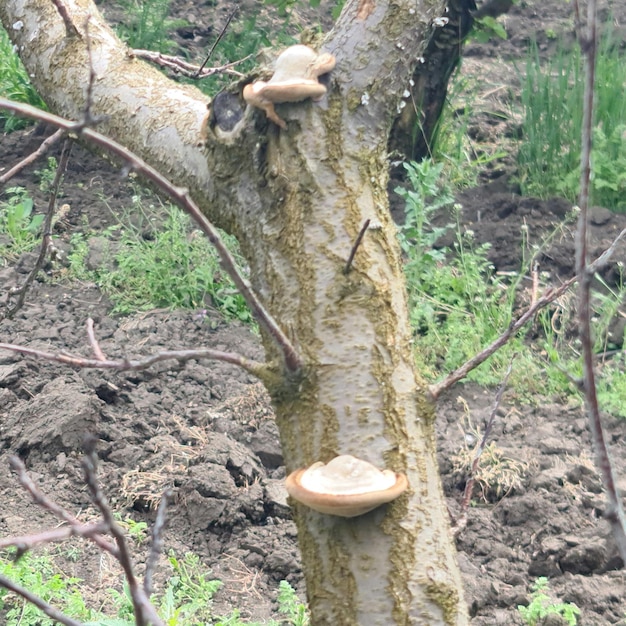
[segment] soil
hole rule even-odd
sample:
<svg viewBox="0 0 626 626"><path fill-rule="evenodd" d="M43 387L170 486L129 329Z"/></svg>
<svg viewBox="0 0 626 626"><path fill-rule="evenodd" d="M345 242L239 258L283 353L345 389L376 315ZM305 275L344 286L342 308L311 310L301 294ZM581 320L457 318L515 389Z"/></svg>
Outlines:
<svg viewBox="0 0 626 626"><path fill-rule="evenodd" d="M305 598L295 527L282 483L285 473L272 409L262 385L237 368L212 361L190 361L183 365L160 363L141 373L123 373L72 368L0 352L0 534L19 535L55 525L50 514L34 506L8 469L8 456L19 454L44 492L85 521L96 516L79 469L83 439L90 434L98 439L99 476L114 510L139 521L154 522L156 504L165 488L172 490L165 536L166 550L197 553L211 575L225 582L215 599L215 615L239 608L244 619L276 618L276 590L284 578ZM465 528L456 539L473 626L522 624L516 605L528 603L530 581L547 575L554 598L579 605L581 625L626 624L626 577L605 519L606 499L592 459L590 434L579 400L544 397L525 405L509 390L499 410L491 439L512 468L514 481L504 490L505 477L479 483ZM15 319L0 321L0 340L56 352L62 351L90 355L85 320L93 318L100 345L108 358L142 356L164 349L204 346L262 359L260 340L248 327L223 321L214 311L155 311L123 317L110 315L110 304L94 284L64 281L63 258L74 232L98 233L115 221L108 207L128 205L134 189L112 167L76 146L61 199L70 206L54 232L58 258L48 264ZM473 229L478 241L491 243L490 257L498 272L520 269L523 225L533 244L557 224L564 228L538 259L545 281L554 284L573 273L573 239L569 227L563 225L572 205L561 199L540 200L521 196L513 183L514 161L510 156L493 164L480 186L460 193L464 228ZM464 71L484 78L484 102L495 110L504 106L492 87L514 100L518 84L510 63L521 58L530 37L537 36L546 55L551 51L553 33L572 33L571 6L558 0L546 0L540 4L520 3L504 18L509 40L467 45ZM442 477L451 514L457 514L466 478L458 463L491 412L495 391L461 383L440 400L437 438ZM58 554L64 572L82 577L95 598L122 575L115 563L105 564L93 548L86 546L78 563ZM32 128L1 137L0 169L9 167L38 146L46 129ZM626 422L605 413L604 422L621 493L626 493ZM626 218L595 208L591 254L600 253L626 224ZM173 4L183 18L193 11L195 25L224 20L227 6L190 5L183 0ZM4 287L21 283L36 257L29 252L0 269L0 282ZM491 136L514 136L515 117L507 115L496 129L493 117L476 114L473 130ZM178 42L186 48L205 46L214 28L180 29ZM32 167L11 182L31 189L39 211L46 205ZM626 6L616 1L611 4L617 25L626 23ZM618 281L619 267L613 263L603 273L609 283ZM146 546L134 546L140 572ZM623 246L615 256L615 263L625 260Z"/></svg>

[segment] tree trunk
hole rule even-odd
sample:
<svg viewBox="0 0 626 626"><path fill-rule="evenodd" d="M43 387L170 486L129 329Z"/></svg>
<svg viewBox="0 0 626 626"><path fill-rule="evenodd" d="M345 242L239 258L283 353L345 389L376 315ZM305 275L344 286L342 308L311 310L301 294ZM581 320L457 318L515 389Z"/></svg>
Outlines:
<svg viewBox="0 0 626 626"><path fill-rule="evenodd" d="M282 383L271 387L287 470L350 453L378 466L407 474L409 491L392 504L351 520L323 515L296 504L294 508L313 624L317 626L432 625L466 625L466 608L435 457L434 412L423 381L415 369L402 268L394 225L389 215L386 186L388 175L387 148L389 132L404 90L432 33L431 21L444 13L441 0L350 0L322 48L338 58L326 98L318 103L307 102L278 106L279 113L289 124L285 131L267 120L264 113L247 109L235 130L220 128L215 116L205 125L207 98L194 88L178 86L142 62L131 59L88 0L66 0L74 24L82 34L87 13L92 16L89 29L96 80L91 113L106 116L97 129L119 140L179 185L188 187L193 197L215 224L237 235L251 268L251 282L274 317L295 343L306 364L299 376L282 375ZM70 36L50 0L0 0L0 15L40 93L54 112L79 119L84 109L88 67L84 37ZM348 274L343 268L364 220L372 220ZM264 337L268 360L276 357L277 347Z"/></svg>
<svg viewBox="0 0 626 626"><path fill-rule="evenodd" d="M473 25L473 16L476 6L474 0L448 0L444 18L440 26L434 32L423 55L423 61L416 65L408 91L410 95L404 99L406 104L394 122L390 136L389 150L403 155L408 159L419 161L432 155L437 136L438 123L446 100L448 84L461 59L463 44Z"/></svg>

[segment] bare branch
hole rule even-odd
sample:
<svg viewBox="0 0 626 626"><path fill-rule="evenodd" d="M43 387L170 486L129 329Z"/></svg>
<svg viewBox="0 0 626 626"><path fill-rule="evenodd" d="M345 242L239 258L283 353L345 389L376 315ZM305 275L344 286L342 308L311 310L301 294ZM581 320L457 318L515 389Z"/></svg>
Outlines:
<svg viewBox="0 0 626 626"><path fill-rule="evenodd" d="M537 312L555 300L571 287L576 281L578 277L572 277L557 288L549 289L542 297L538 299L515 321L501 335L482 351L467 361L441 381L429 386L430 395L435 400L446 390L468 375L468 373L480 365L505 344L530 320L534 317Z"/></svg>
<svg viewBox="0 0 626 626"><path fill-rule="evenodd" d="M34 151L14 166L8 171L0 177L0 185L4 184L26 167L48 151L50 147L54 145L65 133L63 129L59 129L43 141L37 150Z"/></svg>
<svg viewBox="0 0 626 626"><path fill-rule="evenodd" d="M34 266L29 273L23 284L19 288L15 288L9 291L10 296L17 296L17 300L13 306L8 307L5 313L0 315L0 320L6 318L11 319L15 314L23 305L28 289L43 266L50 246L53 216L55 212L56 202L59 190L67 165L71 148L71 144L69 140L65 140L60 160L57 167L55 177L52 186L44 221L42 237L39 254Z"/></svg>
<svg viewBox="0 0 626 626"><path fill-rule="evenodd" d="M41 598L2 575L0 575L0 586L5 588L22 597L28 602L37 607L53 620L66 626L84 626L81 623L67 616L46 602Z"/></svg>
<svg viewBox="0 0 626 626"><path fill-rule="evenodd" d="M134 609L136 626L165 626L135 575L129 549L123 532L114 520L112 512L97 480L97 459L94 438L86 442L87 451L83 461L85 480L90 492L92 500L101 513L102 521L92 524L82 524L72 515L41 492L29 476L23 463L18 457L10 457L10 465L17 474L19 482L31 495L36 504L49 511L68 524L69 528L62 528L24 537L13 537L1 541L0 547L15 546L20 554L38 544L61 540L73 535L84 537L94 541L100 548L113 556L122 566L129 587ZM75 626L82 626L52 607L36 596L16 585L6 578L0 576L0 585L21 595L60 623ZM108 533L114 538L114 543L103 537L101 533ZM160 519L160 529L163 525L163 519Z"/></svg>
<svg viewBox="0 0 626 626"><path fill-rule="evenodd" d="M107 361L106 357L100 347L94 332L94 323L92 318L88 318L87 323L87 332L90 345L92 349L97 360L102 361Z"/></svg>
<svg viewBox="0 0 626 626"><path fill-rule="evenodd" d="M194 78L198 78L203 70L210 59L217 46L223 37L227 30L232 20L238 11L239 7L235 7L233 11L229 15L223 27L208 53L205 59Z"/></svg>
<svg viewBox="0 0 626 626"><path fill-rule="evenodd" d="M203 79L218 74L223 74L233 76L237 78L242 78L244 74L231 68L251 58L251 54L239 60L215 67L207 68L190 63L178 57L149 50L139 49L134 49L129 52L129 56L146 60L151 62L161 67L167 68L178 74L191 78L196 78Z"/></svg>
<svg viewBox="0 0 626 626"><path fill-rule="evenodd" d="M117 142L79 123L72 122L26 104L14 102L5 98L0 98L0 108L12 111L20 115L42 120L72 133L77 133L89 141L107 150L127 162L132 168L152 182L174 202L192 217L213 245L218 253L223 268L233 281L245 300L259 324L275 342L281 352L287 370L293 374L300 372L303 366L302 359L289 339L255 294L249 283L238 271L234 259L223 242L217 230L206 217L190 196L187 189L174 186L159 172Z"/></svg>
<svg viewBox="0 0 626 626"><path fill-rule="evenodd" d="M86 90L85 105L83 116L83 123L86 125L93 125L97 120L92 115L91 110L93 99L93 86L95 81L96 75L93 64L93 60L91 44L91 38L89 32L89 24L91 16L87 14L84 24L85 40L88 58L89 74L88 82Z"/></svg>
<svg viewBox="0 0 626 626"><path fill-rule="evenodd" d="M105 523L117 546L117 559L124 571L134 609L136 626L145 626L149 624L156 626L165 626L150 602L143 588L139 583L135 574L130 553L124 533L115 521L111 510L97 479L97 456L95 450L95 438L87 442L86 454L83 460L83 467L85 475L85 480L91 494L92 500L99 510Z"/></svg>
<svg viewBox="0 0 626 626"><path fill-rule="evenodd" d="M583 109L580 186L579 201L580 212L576 242L576 264L579 281L579 332L583 355L583 385L585 401L594 448L596 461L608 499L608 504L605 516L609 522L622 560L626 564L626 518L616 483L599 409L595 376L591 321L591 285L596 266L605 263L613 246L593 264L588 265L588 212L591 181L591 160L594 99L595 66L597 47L597 0L588 0L587 13L586 35L582 35L582 28L578 32L585 63L585 81ZM578 8L576 13L577 23L580 19ZM624 236L621 232L618 239Z"/></svg>
<svg viewBox="0 0 626 626"><path fill-rule="evenodd" d="M95 358L88 358L63 352L56 354L25 346L0 343L0 350L4 349L21 354L76 367L90 369L110 369L122 371L137 371L146 369L158 362L169 360L183 362L193 359L208 359L221 361L236 365L247 371L261 380L268 380L271 376L271 364L261 363L244 357L238 354L220 351L207 348L201 349L177 350L164 351L136 360L125 358L114 360L107 359L100 348L93 331L93 321L90 317L87 322L89 341L95 354Z"/></svg>
<svg viewBox="0 0 626 626"><path fill-rule="evenodd" d="M107 532L107 527L101 523L89 523L80 525L66 526L30 535L20 536L16 536L0 539L0 549L4 549L10 547L15 547L19 552L24 553L41 544L46 544L66 540L71 537L80 537L91 538L98 533L100 535Z"/></svg>
<svg viewBox="0 0 626 626"><path fill-rule="evenodd" d="M360 230L354 243L344 269L344 274L348 274L350 272L351 266L359 246L370 224L371 219L367 219Z"/></svg>
<svg viewBox="0 0 626 626"><path fill-rule="evenodd" d="M585 272L591 276L595 275L599 271L607 265L615 252L619 243L626 235L626 227L619 234L612 243L610 247L606 250L593 262L587 265Z"/></svg>
<svg viewBox="0 0 626 626"><path fill-rule="evenodd" d="M52 513L59 519L76 528L84 526L79 520L55 502L51 500L44 494L38 488L27 473L24 463L16 456L11 456L9 460L10 466L17 475L18 480L22 486L31 496L35 504ZM103 550L117 558L117 547L104 537L98 534L85 535Z"/></svg>

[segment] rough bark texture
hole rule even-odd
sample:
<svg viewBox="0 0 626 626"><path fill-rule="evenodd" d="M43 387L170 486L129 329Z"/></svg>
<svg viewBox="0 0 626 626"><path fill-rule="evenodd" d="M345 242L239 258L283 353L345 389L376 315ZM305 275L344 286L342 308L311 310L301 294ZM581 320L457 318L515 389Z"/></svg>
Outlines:
<svg viewBox="0 0 626 626"><path fill-rule="evenodd" d="M448 83L453 73L459 65L464 41L473 26L476 5L474 0L448 0L443 23L434 32L423 55L423 62L416 64L409 90L410 96L405 99L406 104L394 122L390 136L389 149L403 155L407 158L419 161L432 155L432 149L436 140L438 124L447 94Z"/></svg>
<svg viewBox="0 0 626 626"><path fill-rule="evenodd" d="M410 491L391 505L350 520L321 515L296 505L295 509L313 625L460 625L468 622L435 457L433 426L434 411L415 367L399 251L387 201L387 140L402 94L432 33L431 21L444 12L441 0L364 0L349 2L323 48L338 58L325 100L278 106L279 113L289 124L285 132L267 121L262 113L248 109L234 131L221 130L215 120L206 128L206 141L201 140L208 99L193 88L178 86L141 62L130 59L89 0L71 0L66 3L80 33L88 12L96 78L92 112L109 116L97 128L121 141L179 185L185 185L213 222L238 236L252 270L252 283L272 314L297 345L307 364L301 375L271 389L288 470L351 453L375 464L407 473ZM88 70L84 39L66 37L66 30L50 0L0 0L0 17L16 43L36 86L54 112L78 119L83 109ZM366 218L373 222L356 254L351 273L342 273L354 240ZM267 356L274 357L277 349L266 340Z"/></svg>

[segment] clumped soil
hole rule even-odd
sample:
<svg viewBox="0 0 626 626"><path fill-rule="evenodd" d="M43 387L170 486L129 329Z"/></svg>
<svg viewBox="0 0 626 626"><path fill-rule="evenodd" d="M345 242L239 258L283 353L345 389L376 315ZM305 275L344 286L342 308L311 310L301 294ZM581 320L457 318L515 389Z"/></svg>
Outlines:
<svg viewBox="0 0 626 626"><path fill-rule="evenodd" d="M197 553L213 576L225 582L215 601L216 615L238 606L245 618L264 619L276 614L276 589L284 578L305 596L296 535L282 482L285 472L272 409L264 389L255 379L235 367L212 361L191 361L184 364L161 363L144 372L125 373L71 368L0 351L0 534L8 537L55 526L53 516L33 505L8 470L8 455L20 455L43 491L87 521L95 516L79 467L84 437L96 436L102 486L116 511L151 524L161 492L172 489L165 540L166 550ZM626 614L626 579L603 513L607 510L601 483L594 467L587 421L578 401L538 396L532 404L521 404L512 390L505 394L491 437L512 470L512 486L502 489L509 475L480 483L457 544L473 626L523 624L515 607L529 600L529 581L548 575L554 596L581 607L580 625L622 624ZM26 304L13 320L0 321L0 340L55 352L66 351L91 357L85 323L91 316L103 352L110 358L137 357L165 349L204 346L262 359L260 340L246 327L225 321L211 311L156 311L122 317L110 315L110 304L94 284L63 281L64 261L72 232L97 233L115 221L108 207L129 206L133 188L110 166L76 146L61 199L70 207L56 227L57 258L30 290ZM485 184L461 193L463 228L472 228L479 242L491 242L490 257L497 271L512 271L520 268L522 227L526 228L531 242L541 241L547 231L562 223L572 206L562 199L541 200L521 197L511 181L511 159L493 167ZM452 517L457 515L466 478L458 463L491 412L495 391L470 384L459 384L440 400L437 432L442 478ZM570 6L555 0L537 6L520 3L505 20L511 36L507 42L468 45L467 54L474 65L479 59L485 75L521 55L530 35L570 29ZM66 573L80 576L97 599L121 574L115 563L107 562L90 546L77 563L58 556ZM573 273L573 241L567 226L538 259L553 285ZM34 149L47 129L30 129L1 137L0 168L7 168ZM626 492L626 426L623 420L603 415L621 492ZM626 221L598 207L594 213L592 254L604 250ZM21 283L36 257L28 252L0 269L2 287ZM35 194L37 210L46 206L31 168L10 183L27 186ZM479 116L475 123L493 134L489 120ZM605 270L606 280L617 280L616 265ZM144 547L136 546L136 557L141 571ZM197 8L211 22L210 7ZM615 260L625 259L622 247ZM188 33L179 36L189 46ZM546 52L552 39L544 38Z"/></svg>

